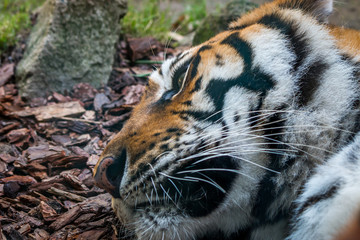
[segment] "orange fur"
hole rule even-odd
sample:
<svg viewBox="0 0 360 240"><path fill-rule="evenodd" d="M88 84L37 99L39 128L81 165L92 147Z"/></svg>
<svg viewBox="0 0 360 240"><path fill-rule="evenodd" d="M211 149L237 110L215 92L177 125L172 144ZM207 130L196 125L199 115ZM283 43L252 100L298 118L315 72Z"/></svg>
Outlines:
<svg viewBox="0 0 360 240"><path fill-rule="evenodd" d="M352 222L349 223L346 227L334 240L360 240L360 213L356 214L356 218L354 218Z"/></svg>
<svg viewBox="0 0 360 240"><path fill-rule="evenodd" d="M360 31L359 31L352 29L348 29L343 27L329 26L330 32L333 37L337 40L337 45L341 51L342 50L345 53L352 57L356 57L357 55L360 59Z"/></svg>

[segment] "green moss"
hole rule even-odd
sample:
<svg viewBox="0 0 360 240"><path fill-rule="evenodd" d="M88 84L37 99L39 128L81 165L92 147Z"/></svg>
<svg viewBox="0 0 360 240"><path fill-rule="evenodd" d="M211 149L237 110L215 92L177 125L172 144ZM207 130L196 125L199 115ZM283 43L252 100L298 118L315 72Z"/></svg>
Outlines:
<svg viewBox="0 0 360 240"><path fill-rule="evenodd" d="M0 54L6 49L11 46L15 45L18 39L18 34L23 31L29 29L31 25L30 16L31 11L40 6L45 0L1 0L0 3Z"/></svg>

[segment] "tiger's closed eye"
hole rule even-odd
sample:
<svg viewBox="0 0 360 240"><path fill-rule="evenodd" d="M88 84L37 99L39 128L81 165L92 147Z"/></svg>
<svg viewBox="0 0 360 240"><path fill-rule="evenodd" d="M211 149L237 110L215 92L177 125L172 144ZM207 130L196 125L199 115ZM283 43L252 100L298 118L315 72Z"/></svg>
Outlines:
<svg viewBox="0 0 360 240"><path fill-rule="evenodd" d="M189 64L185 64L177 68L177 70L173 73L172 80L172 84L173 90L178 92L182 87L186 76L186 74L189 68L190 64L188 63Z"/></svg>
<svg viewBox="0 0 360 240"><path fill-rule="evenodd" d="M172 99L172 97L178 93L182 87L184 80L185 80L186 72L183 72L180 76L176 78L176 80L175 82L173 78L173 89L169 90L164 93L160 99L162 101L168 101Z"/></svg>
<svg viewBox="0 0 360 240"><path fill-rule="evenodd" d="M186 74L188 72L185 72L181 74L177 82L177 88L180 89L181 89L183 84L185 80Z"/></svg>

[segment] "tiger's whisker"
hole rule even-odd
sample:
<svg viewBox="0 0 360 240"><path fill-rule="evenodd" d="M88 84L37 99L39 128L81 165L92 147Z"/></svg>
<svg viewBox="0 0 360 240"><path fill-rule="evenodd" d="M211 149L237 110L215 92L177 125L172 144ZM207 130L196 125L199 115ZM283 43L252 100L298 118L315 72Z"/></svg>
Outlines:
<svg viewBox="0 0 360 240"><path fill-rule="evenodd" d="M242 175L249 178L253 180L255 180L254 178L243 173L238 170L231 169L217 168L205 168L207 169L191 170L187 170L179 172L176 174L192 173L208 171L217 171L221 172L222 171L226 172L230 172Z"/></svg>

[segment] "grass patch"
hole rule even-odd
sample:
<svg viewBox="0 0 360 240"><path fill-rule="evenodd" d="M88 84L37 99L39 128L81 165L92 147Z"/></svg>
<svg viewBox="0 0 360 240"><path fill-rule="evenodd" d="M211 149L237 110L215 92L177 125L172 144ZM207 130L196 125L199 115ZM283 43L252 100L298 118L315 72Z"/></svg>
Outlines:
<svg viewBox="0 0 360 240"><path fill-rule="evenodd" d="M132 36L138 37L151 36L163 41L167 41L167 33L170 31L175 30L180 33L185 34L196 29L200 22L206 15L206 0L188 0L184 1L185 6L182 20L178 22L177 26L173 30L173 18L171 10L169 10L169 1L161 0L142 0L141 6L135 5L134 1L129 1L128 13L126 15L121 21L121 25L124 32ZM160 5L165 6L165 9L160 9Z"/></svg>
<svg viewBox="0 0 360 240"><path fill-rule="evenodd" d="M41 6L44 0L0 0L0 54L9 47L15 45L18 39L18 34L30 28L31 25L30 16L31 11L40 6Z"/></svg>
<svg viewBox="0 0 360 240"><path fill-rule="evenodd" d="M207 9L206 0L190 1L188 0L186 5L183 17L184 15L184 20L182 24L181 26L180 24L180 32L192 31L198 28L198 27L201 22L207 15Z"/></svg>
<svg viewBox="0 0 360 240"><path fill-rule="evenodd" d="M158 39L162 40L166 39L166 32L168 32L171 27L171 21L169 21L169 16L168 11L160 11L159 8L160 0L144 0L141 7L134 5L134 2L130 1L128 7L128 11L124 18L121 21L122 31L125 33L135 37L152 36Z"/></svg>

